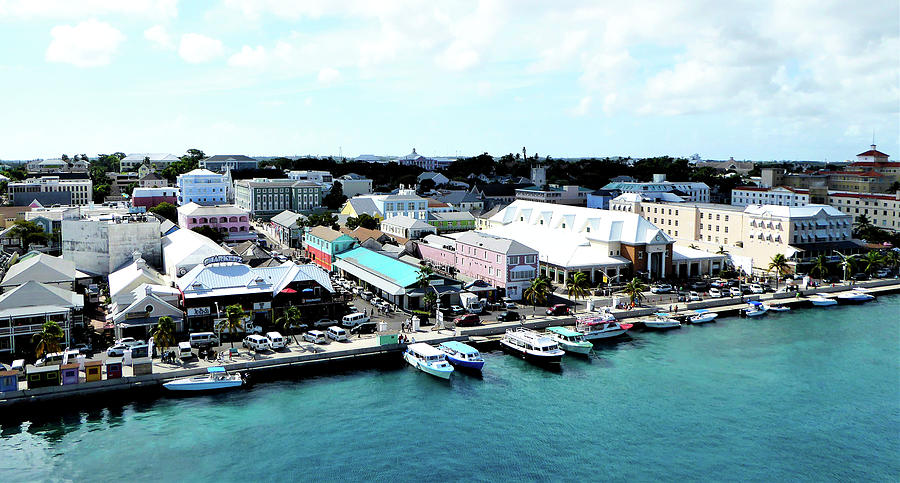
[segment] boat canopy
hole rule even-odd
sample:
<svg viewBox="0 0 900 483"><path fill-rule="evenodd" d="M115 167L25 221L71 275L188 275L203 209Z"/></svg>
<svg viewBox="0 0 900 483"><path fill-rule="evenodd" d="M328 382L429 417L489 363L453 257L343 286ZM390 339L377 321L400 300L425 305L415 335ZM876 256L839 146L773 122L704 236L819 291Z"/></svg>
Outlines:
<svg viewBox="0 0 900 483"><path fill-rule="evenodd" d="M580 332L574 331L564 327L555 326L553 327L548 327L548 331L559 335L565 337L573 337L582 335Z"/></svg>
<svg viewBox="0 0 900 483"><path fill-rule="evenodd" d="M428 357L431 356L442 356L445 354L434 347L426 343L414 343L407 346L410 350L422 356Z"/></svg>
<svg viewBox="0 0 900 483"><path fill-rule="evenodd" d="M655 313L654 315L658 316L659 317L668 317L671 315L667 313Z"/></svg>
<svg viewBox="0 0 900 483"><path fill-rule="evenodd" d="M207 369L208 373L222 373L226 372L224 368L224 367L217 366L215 367L210 367Z"/></svg>
<svg viewBox="0 0 900 483"><path fill-rule="evenodd" d="M440 344L442 346L462 354L473 355L478 355L480 351L468 345L458 341L448 341Z"/></svg>
<svg viewBox="0 0 900 483"><path fill-rule="evenodd" d="M707 309L697 309L693 311L698 314L703 314L709 312L709 310Z"/></svg>
<svg viewBox="0 0 900 483"><path fill-rule="evenodd" d="M748 301L748 304L756 306L762 306L763 304L762 302L756 301Z"/></svg>

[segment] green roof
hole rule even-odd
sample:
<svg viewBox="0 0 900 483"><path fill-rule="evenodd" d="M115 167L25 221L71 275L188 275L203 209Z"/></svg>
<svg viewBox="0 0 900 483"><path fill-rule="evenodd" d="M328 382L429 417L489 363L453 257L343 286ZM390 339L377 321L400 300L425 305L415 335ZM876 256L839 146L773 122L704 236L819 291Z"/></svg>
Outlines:
<svg viewBox="0 0 900 483"><path fill-rule="evenodd" d="M548 327L547 331L555 333L561 336L567 337L571 337L575 336L582 335L580 332L574 331L570 329L564 327L554 326L552 327Z"/></svg>
<svg viewBox="0 0 900 483"><path fill-rule="evenodd" d="M414 266L389 256L376 252L364 247L357 247L337 255L338 259L344 260L366 269L371 272L375 272L383 278L387 279L401 287L409 287L417 283L419 275L419 267Z"/></svg>

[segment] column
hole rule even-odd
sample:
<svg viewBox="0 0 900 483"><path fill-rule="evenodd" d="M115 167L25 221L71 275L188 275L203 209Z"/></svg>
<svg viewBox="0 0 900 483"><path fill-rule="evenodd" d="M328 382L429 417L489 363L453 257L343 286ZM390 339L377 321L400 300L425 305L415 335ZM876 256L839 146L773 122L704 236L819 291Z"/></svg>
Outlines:
<svg viewBox="0 0 900 483"><path fill-rule="evenodd" d="M711 259L709 260L707 260L707 261L709 265L709 275L712 276L713 272L713 264Z"/></svg>
<svg viewBox="0 0 900 483"><path fill-rule="evenodd" d="M661 267L661 274L660 279L664 279L666 275L666 264L665 260L666 256L666 252L665 251L661 253L661 258L662 262Z"/></svg>
<svg viewBox="0 0 900 483"><path fill-rule="evenodd" d="M646 270L652 279L652 254L645 251L645 253L647 260L647 265Z"/></svg>

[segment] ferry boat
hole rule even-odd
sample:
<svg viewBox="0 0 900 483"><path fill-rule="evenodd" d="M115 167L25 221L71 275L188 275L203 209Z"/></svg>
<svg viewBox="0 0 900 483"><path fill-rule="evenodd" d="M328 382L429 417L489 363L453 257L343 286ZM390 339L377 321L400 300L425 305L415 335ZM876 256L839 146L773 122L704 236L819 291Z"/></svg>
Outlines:
<svg viewBox="0 0 900 483"><path fill-rule="evenodd" d="M448 341L439 344L438 349L445 354L448 361L455 367L477 370L482 370L485 361L478 350L468 345L458 341Z"/></svg>
<svg viewBox="0 0 900 483"><path fill-rule="evenodd" d="M746 317L758 317L766 314L768 310L766 306L762 302L756 301L748 301L748 306L743 312Z"/></svg>
<svg viewBox="0 0 900 483"><path fill-rule="evenodd" d="M853 290L853 291L842 293L837 296L837 300L842 303L849 304L861 304L873 300L875 297L869 294L865 293L860 290Z"/></svg>
<svg viewBox="0 0 900 483"><path fill-rule="evenodd" d="M584 334L563 327L556 326L552 327L548 327L548 337L558 343L560 348L567 354L571 353L585 355L589 354L593 348L593 344L585 339Z"/></svg>
<svg viewBox="0 0 900 483"><path fill-rule="evenodd" d="M718 315L718 313L712 312L707 309L695 309L696 314L689 317L688 320L691 324L701 324L705 323L714 322Z"/></svg>
<svg viewBox="0 0 900 483"><path fill-rule="evenodd" d="M579 332L583 335L585 340L590 341L608 339L619 337L626 335L626 330L631 327L625 327L614 319L613 314L603 314L595 316L581 317L576 318L575 332Z"/></svg>
<svg viewBox="0 0 900 483"><path fill-rule="evenodd" d="M559 364L565 352L559 348L558 343L548 337L541 335L535 331L521 327L513 329L507 329L503 337L500 342L501 347L513 354L532 362L543 364Z"/></svg>
<svg viewBox="0 0 900 483"><path fill-rule="evenodd" d="M810 302L815 306L833 306L837 304L837 300L830 298L825 297L817 294L818 295L813 296L809 298Z"/></svg>
<svg viewBox="0 0 900 483"><path fill-rule="evenodd" d="M425 343L414 343L409 345L403 354L404 359L412 366L424 372L443 379L449 379L454 370L452 365L447 361L445 353Z"/></svg>
<svg viewBox="0 0 900 483"><path fill-rule="evenodd" d="M224 367L208 367L207 374L177 379L164 383L163 387L168 390L175 391L212 391L239 387L244 384L244 379L240 373L229 373L225 371Z"/></svg>
<svg viewBox="0 0 900 483"><path fill-rule="evenodd" d="M681 328L681 324L678 320L674 319L667 313L656 313L652 319L644 319L643 322L645 328L653 330L667 330Z"/></svg>

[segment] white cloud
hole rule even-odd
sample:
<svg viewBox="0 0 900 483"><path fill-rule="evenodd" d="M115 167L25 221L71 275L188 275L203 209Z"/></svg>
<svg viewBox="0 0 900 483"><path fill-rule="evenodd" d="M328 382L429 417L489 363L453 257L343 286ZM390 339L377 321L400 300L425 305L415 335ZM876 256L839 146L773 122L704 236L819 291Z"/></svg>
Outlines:
<svg viewBox="0 0 900 483"><path fill-rule="evenodd" d="M570 115L578 117L588 115L589 111L592 101L592 96L586 96L581 99L577 105L569 110Z"/></svg>
<svg viewBox="0 0 900 483"><path fill-rule="evenodd" d="M144 31L144 37L153 44L154 47L164 50L174 50L175 47L174 42L171 36L163 25L156 25L149 28Z"/></svg>
<svg viewBox="0 0 900 483"><path fill-rule="evenodd" d="M340 72L335 69L326 67L320 70L317 77L318 82L325 85L332 84L340 80L341 76Z"/></svg>
<svg viewBox="0 0 900 483"><path fill-rule="evenodd" d="M53 27L50 33L52 38L45 54L45 59L50 62L67 63L80 67L93 67L106 65L111 62L112 57L126 37L118 30L107 23L91 19L80 23L74 26L62 25Z"/></svg>
<svg viewBox="0 0 900 483"><path fill-rule="evenodd" d="M234 54L228 59L228 65L233 67L256 68L260 68L266 65L268 59L268 55L265 48L263 46L251 47L246 45L242 47L241 51Z"/></svg>
<svg viewBox="0 0 900 483"><path fill-rule="evenodd" d="M87 14L98 16L110 14L119 14L145 18L172 18L177 16L177 6L178 0L0 0L0 19L7 18L27 19L34 18L82 18Z"/></svg>
<svg viewBox="0 0 900 483"><path fill-rule="evenodd" d="M189 33L181 36L178 52L181 58L190 63L204 63L215 59L224 55L224 49L221 41L201 34L193 33Z"/></svg>

